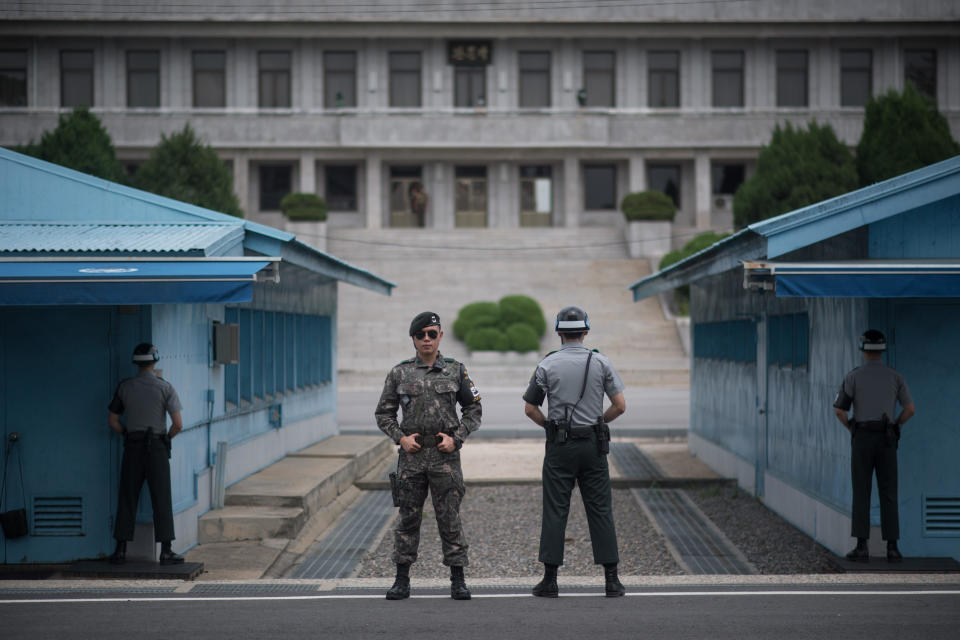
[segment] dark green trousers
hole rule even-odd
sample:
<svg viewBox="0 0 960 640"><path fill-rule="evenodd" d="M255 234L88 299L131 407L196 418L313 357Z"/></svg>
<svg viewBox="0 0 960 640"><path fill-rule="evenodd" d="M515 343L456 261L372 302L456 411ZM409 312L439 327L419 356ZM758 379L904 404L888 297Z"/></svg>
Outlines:
<svg viewBox="0 0 960 640"><path fill-rule="evenodd" d="M595 564L617 563L619 559L612 505L611 489L607 457L598 454L595 439L570 440L563 445L547 441L542 473L543 495L543 509L539 559L541 563L563 565L565 532L570 506L570 498L575 483L579 486L588 522Z"/></svg>
<svg viewBox="0 0 960 640"><path fill-rule="evenodd" d="M155 542L168 542L174 539L174 529L169 461L166 447L159 439L154 438L148 442L127 442L124 447L119 486L117 516L115 524L114 538L119 541L131 541L134 537L135 521L139 497L144 481L148 484L151 498L155 538Z"/></svg>
<svg viewBox="0 0 960 640"><path fill-rule="evenodd" d="M894 541L899 537L897 447L888 441L886 435L882 432L858 429L852 440L851 458L852 492L852 536L859 538L868 538L870 529L870 501L873 475L876 471L881 517L881 532L884 540Z"/></svg>

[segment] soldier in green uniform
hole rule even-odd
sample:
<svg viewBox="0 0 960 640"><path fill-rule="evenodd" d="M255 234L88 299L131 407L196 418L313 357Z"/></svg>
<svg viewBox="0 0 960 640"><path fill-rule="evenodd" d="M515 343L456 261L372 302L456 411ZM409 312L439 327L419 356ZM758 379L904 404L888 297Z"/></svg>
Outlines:
<svg viewBox="0 0 960 640"><path fill-rule="evenodd" d="M417 355L396 365L387 375L375 415L378 427L400 447L398 474L400 482L399 516L395 532L395 550L393 559L397 566L396 580L385 597L396 601L410 596L409 568L417 560L423 506L429 489L435 511L442 544L443 563L451 568L451 596L458 600L468 600L471 596L464 579L468 546L463 533L459 514L464 488L459 451L467 437L481 426L481 397L462 363L440 355L439 345L443 335L438 314L424 311L413 318L409 331ZM460 403L462 420L457 417L455 406ZM403 412L401 423L397 417L400 407Z"/></svg>
<svg viewBox="0 0 960 640"><path fill-rule="evenodd" d="M905 380L901 374L883 363L882 355L886 348L885 336L878 330L868 330L859 338L865 364L848 373L836 395L834 405L836 417L851 433L852 514L852 536L857 538L857 546L845 556L850 560L857 562L869 562L868 542L870 526L869 517L872 476L876 470L881 516L881 535L887 542L887 561L899 563L903 559L896 543L899 537L897 451L901 428L916 412ZM893 419L898 401L903 411ZM852 405L853 420L847 415Z"/></svg>
<svg viewBox="0 0 960 640"><path fill-rule="evenodd" d="M160 564L167 565L184 563L183 557L172 551L171 545L174 535L169 459L170 453L170 440L182 429L181 406L177 393L170 383L157 376L154 369L160 355L156 347L148 343L141 343L134 349L132 360L139 368L138 376L121 380L109 405L108 426L125 437L120 477L117 513L114 536L117 542L109 561L115 564L123 564L126 558L126 543L134 538L135 516L142 485L146 481L150 491L153 514L155 540L161 544ZM168 432L166 427L166 414L170 415L172 425ZM126 414L126 427L119 421L122 414Z"/></svg>
<svg viewBox="0 0 960 640"><path fill-rule="evenodd" d="M545 429L547 438L542 474L543 494L543 509L539 559L545 566L544 579L533 589L533 596L558 597L557 571L563 560L565 532L572 490L575 483L579 486L588 521L595 563L604 565L606 597L625 596L625 590L618 578L617 567L619 559L613 512L609 470L606 454L610 432L605 425L625 412L624 385L608 358L583 346L583 340L591 326L587 314L579 307L566 307L557 314L555 328L561 339L561 349L547 355L538 365L523 396L526 416ZM548 417L539 409L545 398L548 402ZM612 404L604 411L604 394Z"/></svg>

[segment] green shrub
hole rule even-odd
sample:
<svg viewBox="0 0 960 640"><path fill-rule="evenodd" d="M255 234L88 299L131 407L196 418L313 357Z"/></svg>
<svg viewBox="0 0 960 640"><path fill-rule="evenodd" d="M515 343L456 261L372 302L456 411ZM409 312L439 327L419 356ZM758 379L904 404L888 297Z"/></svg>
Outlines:
<svg viewBox="0 0 960 640"><path fill-rule="evenodd" d="M546 328L546 321L540 305L533 298L523 295L508 295L500 299L499 306L502 326L508 327L517 323L525 324L532 328L538 338L544 335Z"/></svg>
<svg viewBox="0 0 960 640"><path fill-rule="evenodd" d="M466 344L471 351L506 351L510 350L510 341L506 334L494 327L479 327L471 330L466 337Z"/></svg>
<svg viewBox="0 0 960 640"><path fill-rule="evenodd" d="M506 330L506 336L508 337L511 350L522 353L539 350L539 337L531 326L523 323L516 323L509 326Z"/></svg>
<svg viewBox="0 0 960 640"><path fill-rule="evenodd" d="M663 256L659 264L659 269L662 270L683 259L687 255L681 250L672 250Z"/></svg>
<svg viewBox="0 0 960 640"><path fill-rule="evenodd" d="M621 203L621 210L628 221L672 221L675 215L676 207L672 199L663 192L654 190L626 194Z"/></svg>
<svg viewBox="0 0 960 640"><path fill-rule="evenodd" d="M470 303L461 308L453 325L454 335L459 339L464 341L472 329L482 327L498 327L501 321L499 305L492 302L483 301Z"/></svg>
<svg viewBox="0 0 960 640"><path fill-rule="evenodd" d="M682 250L686 256L692 255L704 249L729 236L731 234L719 234L712 232L706 232L696 236L685 244Z"/></svg>
<svg viewBox="0 0 960 640"><path fill-rule="evenodd" d="M325 200L315 194L309 193L289 193L281 200L280 207L286 217L293 221L325 221L327 218L327 208Z"/></svg>
<svg viewBox="0 0 960 640"><path fill-rule="evenodd" d="M663 256L659 264L659 269L663 270L673 264L703 250L731 234L719 234L712 232L706 232L696 236L686 243L682 249L672 251ZM689 315L689 305L690 289L688 284L674 289L674 305L676 315Z"/></svg>

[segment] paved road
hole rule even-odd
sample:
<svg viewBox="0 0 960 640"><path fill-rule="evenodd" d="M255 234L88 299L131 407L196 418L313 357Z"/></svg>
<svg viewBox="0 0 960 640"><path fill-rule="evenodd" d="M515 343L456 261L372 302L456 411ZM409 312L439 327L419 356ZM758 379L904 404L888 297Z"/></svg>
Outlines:
<svg viewBox="0 0 960 640"><path fill-rule="evenodd" d="M702 639L833 638L874 640L912 638L956 640L960 624L960 585L845 585L819 586L786 584L774 586L676 588L666 587L631 588L627 598L609 599L599 596L596 589L567 591L557 600L536 599L517 589L478 589L472 602L455 602L438 590L432 597L419 590L410 601L386 602L381 591L284 596L264 590L260 596L219 597L180 595L100 598L82 593L64 594L68 599L49 593L34 597L0 595L0 626L4 639L125 638L149 639L192 638L426 638L446 636L464 640L495 638L630 638Z"/></svg>
<svg viewBox="0 0 960 640"><path fill-rule="evenodd" d="M628 388L625 393L627 412L612 425L616 434L638 437L646 435L653 437L674 436L685 437L689 426L689 387L658 386L650 387ZM543 431L523 415L522 389L481 389L483 400L483 421L478 436L515 437L540 437ZM379 391L352 391L340 390L338 394L338 420L341 432L348 433L363 432L378 433L372 413L379 398Z"/></svg>

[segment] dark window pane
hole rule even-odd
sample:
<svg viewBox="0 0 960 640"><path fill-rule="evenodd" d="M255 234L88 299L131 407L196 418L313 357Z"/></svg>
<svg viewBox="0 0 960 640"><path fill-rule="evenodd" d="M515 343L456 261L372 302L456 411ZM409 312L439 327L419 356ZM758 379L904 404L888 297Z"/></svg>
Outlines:
<svg viewBox="0 0 960 640"><path fill-rule="evenodd" d="M291 165L264 165L259 167L260 211L280 211L280 203L283 197L292 192L292 180L293 170Z"/></svg>
<svg viewBox="0 0 960 640"><path fill-rule="evenodd" d="M680 54L676 51L649 51L648 56L648 105L653 108L678 107L680 103L679 94L679 64Z"/></svg>
<svg viewBox="0 0 960 640"><path fill-rule="evenodd" d="M226 54L222 51L193 51L193 106L198 107L226 107Z"/></svg>
<svg viewBox="0 0 960 640"><path fill-rule="evenodd" d="M88 106L94 106L93 68L94 64L94 56L92 51L65 50L61 52L61 105L65 107Z"/></svg>
<svg viewBox="0 0 960 640"><path fill-rule="evenodd" d="M455 99L454 106L459 107L480 107L485 106L485 67L455 67Z"/></svg>
<svg viewBox="0 0 960 640"><path fill-rule="evenodd" d="M291 106L291 54L286 51L276 51L272 52L259 52L259 106L266 108L287 108Z"/></svg>
<svg viewBox="0 0 960 640"><path fill-rule="evenodd" d="M615 52L604 52L588 51L583 53L583 65L584 88L586 95L585 107L613 107L615 103Z"/></svg>
<svg viewBox="0 0 960 640"><path fill-rule="evenodd" d="M325 167L326 186L325 190L328 209L336 211L357 211L357 168L353 166L330 166Z"/></svg>
<svg viewBox="0 0 960 640"><path fill-rule="evenodd" d="M527 213L548 214L552 212L552 189L551 168L548 164L539 166L520 166L520 206L521 212Z"/></svg>
<svg viewBox="0 0 960 640"><path fill-rule="evenodd" d="M656 164L648 166L648 185L650 189L660 191L671 197L677 207L680 208L680 166L669 164Z"/></svg>
<svg viewBox="0 0 960 640"><path fill-rule="evenodd" d="M865 106L872 94L872 50L843 50L840 54L841 78L841 106Z"/></svg>
<svg viewBox="0 0 960 640"><path fill-rule="evenodd" d="M27 106L27 52L23 50L0 50L0 106Z"/></svg>
<svg viewBox="0 0 960 640"><path fill-rule="evenodd" d="M159 51L127 51L127 106L132 107L158 107L160 103L160 56Z"/></svg>
<svg viewBox="0 0 960 640"><path fill-rule="evenodd" d="M390 54L390 107L419 107L421 103L420 74L420 53L416 51L395 51Z"/></svg>
<svg viewBox="0 0 960 640"><path fill-rule="evenodd" d="M519 106L527 108L540 107L549 107L551 103L550 70L550 52L520 52L518 57L519 71Z"/></svg>
<svg viewBox="0 0 960 640"><path fill-rule="evenodd" d="M324 83L324 103L326 108L357 107L356 84L356 52L325 52L324 57L325 72Z"/></svg>
<svg viewBox="0 0 960 640"><path fill-rule="evenodd" d="M740 51L713 51L712 56L713 107L744 107L744 54Z"/></svg>
<svg viewBox="0 0 960 640"><path fill-rule="evenodd" d="M781 107L804 107L808 105L808 56L806 51L790 51L784 50L776 52L777 76L777 105Z"/></svg>
<svg viewBox="0 0 960 640"><path fill-rule="evenodd" d="M422 176L422 167L418 166L409 166L400 165L396 166L391 166L390 173L391 178L415 178L420 179Z"/></svg>
<svg viewBox="0 0 960 640"><path fill-rule="evenodd" d="M918 92L936 101L937 97L937 84L936 51L931 49L924 49L920 50L905 50L904 55L904 65L905 81L912 84Z"/></svg>
<svg viewBox="0 0 960 640"><path fill-rule="evenodd" d="M616 209L616 167L612 165L585 165L584 170L585 204L585 209L592 210Z"/></svg>
<svg viewBox="0 0 960 640"><path fill-rule="evenodd" d="M737 163L714 163L711 168L712 176L712 193L732 195L745 180L745 165Z"/></svg>

